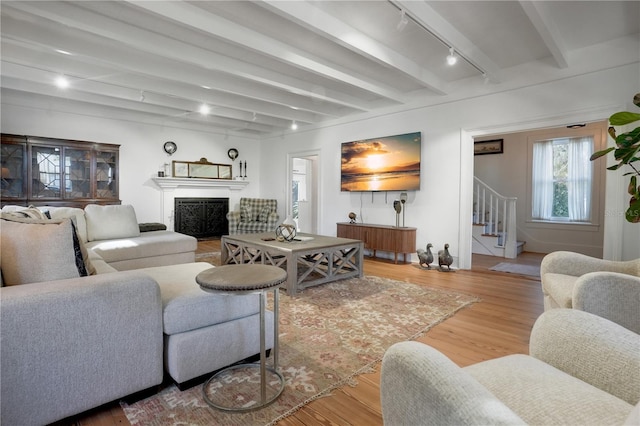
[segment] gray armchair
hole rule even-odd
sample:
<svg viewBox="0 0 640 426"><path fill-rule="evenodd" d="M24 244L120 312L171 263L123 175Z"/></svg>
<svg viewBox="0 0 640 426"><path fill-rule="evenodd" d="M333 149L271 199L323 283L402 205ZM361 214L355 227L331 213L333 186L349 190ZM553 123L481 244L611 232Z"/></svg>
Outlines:
<svg viewBox="0 0 640 426"><path fill-rule="evenodd" d="M533 327L530 343L530 355L511 355L461 368L435 349L418 342L404 342L393 345L384 355L381 373L381 399L383 419L386 426L451 425L561 424L587 425L621 424L634 419L640 407L640 335L601 317L573 309L556 309L543 313Z"/></svg>
<svg viewBox="0 0 640 426"><path fill-rule="evenodd" d="M279 216L277 212L277 199L240 198L238 211L231 211L227 213L227 217L229 226L229 235L236 234L275 231L278 224Z"/></svg>
<svg viewBox="0 0 640 426"><path fill-rule="evenodd" d="M611 320L635 332L640 334L640 309L638 303L640 299L640 259L629 261L610 261L592 257L577 253L565 251L557 251L545 256L541 264L541 280L545 310L556 308L571 308L586 311Z"/></svg>

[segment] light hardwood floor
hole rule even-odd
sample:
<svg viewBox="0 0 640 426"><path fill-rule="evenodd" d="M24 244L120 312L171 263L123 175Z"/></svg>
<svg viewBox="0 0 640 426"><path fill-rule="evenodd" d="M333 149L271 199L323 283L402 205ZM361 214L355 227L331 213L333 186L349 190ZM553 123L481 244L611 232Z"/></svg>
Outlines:
<svg viewBox="0 0 640 426"><path fill-rule="evenodd" d="M540 264L543 254L525 252L516 259L505 259L474 254L472 270L457 270L450 272L429 271L410 264L395 264L391 261L365 258L364 275L373 275L395 279L435 288L451 290L476 296L482 300L459 312L451 318L436 326L418 340L437 348L460 366L464 366L509 354L528 352L528 341L533 323L543 310L540 279L519 275L490 271L489 268L500 262L509 262L536 265ZM376 372L359 376L357 386L342 388L333 392L331 396L319 399L307 405L293 415L278 423L283 426L348 425L382 425L379 391L379 366ZM79 416L69 424L98 426L129 425L128 421L116 402ZM220 251L220 240L199 241L198 253Z"/></svg>

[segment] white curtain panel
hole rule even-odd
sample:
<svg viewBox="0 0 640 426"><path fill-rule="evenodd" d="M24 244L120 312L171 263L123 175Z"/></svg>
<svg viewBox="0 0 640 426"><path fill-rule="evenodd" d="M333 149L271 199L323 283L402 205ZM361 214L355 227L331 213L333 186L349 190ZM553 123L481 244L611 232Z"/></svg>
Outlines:
<svg viewBox="0 0 640 426"><path fill-rule="evenodd" d="M551 219L553 202L553 141L550 140L546 141L539 141L533 144L532 197L532 219L548 220Z"/></svg>
<svg viewBox="0 0 640 426"><path fill-rule="evenodd" d="M593 152L593 137L583 137L581 138L574 138L569 141L568 148L568 207L569 219L572 221L586 221L590 220L591 214L591 194L593 167L590 158Z"/></svg>

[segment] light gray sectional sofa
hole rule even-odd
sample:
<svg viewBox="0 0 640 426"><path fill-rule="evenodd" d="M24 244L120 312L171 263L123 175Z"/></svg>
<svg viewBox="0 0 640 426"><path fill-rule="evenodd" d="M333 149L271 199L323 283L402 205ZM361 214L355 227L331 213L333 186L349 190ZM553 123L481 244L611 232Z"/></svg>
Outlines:
<svg viewBox="0 0 640 426"><path fill-rule="evenodd" d="M141 391L156 390L163 380L165 370L177 383L187 382L255 354L259 352L259 295L220 296L202 291L194 280L198 273L213 266L202 262L193 262L198 241L191 237L168 231L140 232L131 206L106 206L95 209L87 205L87 209L53 208L48 211L52 219L20 219L0 220L0 261L3 283L0 294L0 425L47 424ZM273 328L267 330L267 349L273 346ZM100 231L100 226L108 227L110 232Z"/></svg>

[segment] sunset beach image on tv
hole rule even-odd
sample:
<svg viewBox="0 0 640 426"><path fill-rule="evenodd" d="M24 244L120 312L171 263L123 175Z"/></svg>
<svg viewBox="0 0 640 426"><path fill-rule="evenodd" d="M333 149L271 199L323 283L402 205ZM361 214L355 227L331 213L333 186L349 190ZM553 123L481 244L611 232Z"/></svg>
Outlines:
<svg viewBox="0 0 640 426"><path fill-rule="evenodd" d="M421 133L416 132L392 136L342 143L341 156L341 191L407 191L420 189Z"/></svg>

